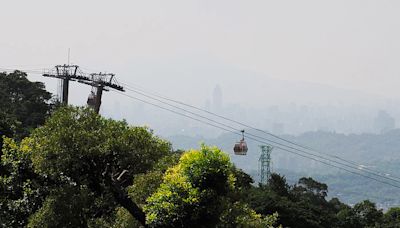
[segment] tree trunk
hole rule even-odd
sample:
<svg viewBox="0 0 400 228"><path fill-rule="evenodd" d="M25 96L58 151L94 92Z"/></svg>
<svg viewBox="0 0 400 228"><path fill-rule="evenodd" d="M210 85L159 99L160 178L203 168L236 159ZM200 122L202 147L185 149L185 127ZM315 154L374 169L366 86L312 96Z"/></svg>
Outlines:
<svg viewBox="0 0 400 228"><path fill-rule="evenodd" d="M119 184L115 183L111 186L110 185L113 195L118 203L127 210L129 211L132 216L136 219L145 227L147 227L145 214L139 206L131 200L125 192L120 188Z"/></svg>

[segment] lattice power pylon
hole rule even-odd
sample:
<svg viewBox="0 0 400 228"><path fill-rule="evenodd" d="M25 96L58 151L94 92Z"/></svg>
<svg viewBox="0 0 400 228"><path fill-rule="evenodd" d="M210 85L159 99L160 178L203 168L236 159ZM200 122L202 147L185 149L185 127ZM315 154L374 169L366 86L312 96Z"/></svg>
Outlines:
<svg viewBox="0 0 400 228"><path fill-rule="evenodd" d="M260 183L263 184L267 184L269 179L270 179L272 171L271 168L271 155L273 148L272 146L266 145L260 145L261 150L261 154L259 159Z"/></svg>

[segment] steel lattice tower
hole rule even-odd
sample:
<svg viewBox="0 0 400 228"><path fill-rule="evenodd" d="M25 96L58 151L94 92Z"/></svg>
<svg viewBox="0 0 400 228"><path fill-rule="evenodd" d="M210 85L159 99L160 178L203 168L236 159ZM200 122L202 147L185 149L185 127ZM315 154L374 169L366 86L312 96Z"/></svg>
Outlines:
<svg viewBox="0 0 400 228"><path fill-rule="evenodd" d="M259 159L260 181L261 184L267 184L269 179L270 179L272 170L271 169L271 154L273 147L268 145L260 145L261 150L261 154Z"/></svg>

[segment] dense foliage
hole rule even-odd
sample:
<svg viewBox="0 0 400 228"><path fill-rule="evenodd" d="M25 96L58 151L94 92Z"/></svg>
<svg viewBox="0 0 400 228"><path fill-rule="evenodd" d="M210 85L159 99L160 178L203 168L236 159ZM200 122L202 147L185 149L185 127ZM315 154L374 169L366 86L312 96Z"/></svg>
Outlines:
<svg viewBox="0 0 400 228"><path fill-rule="evenodd" d="M1 212L16 211L16 217L12 217L6 212L0 221L8 221L11 226L15 223L26 224L28 219L26 215L18 212L22 206L27 209L26 213L34 212L41 204L40 209L30 217L29 224L35 227L50 223L62 226L67 224L73 226L80 224L79 226L86 225L94 218L100 218L110 216L118 206L124 207L140 221L144 222L144 214L141 210L127 195L127 187L131 185L134 176L147 171L155 164L157 160L167 155L171 152L170 144L156 137L146 128L128 126L126 122L116 121L105 119L88 109L67 107L63 107L52 115L45 125L36 129L30 137L25 139L19 144L11 140L6 140L3 151L2 162L7 171L1 180ZM58 219L53 215L58 215L68 219ZM33 198L28 194L37 194ZM76 208L68 211L67 208Z"/></svg>
<svg viewBox="0 0 400 228"><path fill-rule="evenodd" d="M0 221L12 227L18 227L24 224L28 216L36 210L43 199L44 192L46 192L46 188L39 188L48 180L39 176L33 172L30 155L29 140L25 140L19 144L15 141L20 141L30 133L35 128L43 124L50 113L54 105L50 103L51 94L44 89L44 84L40 82L32 82L28 80L26 74L20 71L16 71L12 73L0 73L0 155L3 154L0 164ZM11 137L15 140L5 139L6 149L2 150L4 137ZM4 155L2 151L6 151Z"/></svg>
<svg viewBox="0 0 400 228"><path fill-rule="evenodd" d="M273 212L278 212L279 216L278 222L285 227L302 227L306 228L315 227L338 227L352 228L375 227L400 227L399 218L399 208L392 208L384 214L381 209L377 209L375 204L367 200L357 203L353 208L341 202L336 198L328 200L326 198L328 191L327 185L316 181L311 178L301 178L296 185L289 186L284 177L274 173L266 186L253 187L247 194L247 203L258 213L265 214L269 214Z"/></svg>
<svg viewBox="0 0 400 228"><path fill-rule="evenodd" d="M32 82L27 79L27 76L24 72L17 71L8 74L6 73L0 73L0 136L3 135L10 137L15 137L20 139L28 135L31 130L44 123L52 107L52 104L50 104L51 94L45 90L44 84L40 82Z"/></svg>
<svg viewBox="0 0 400 228"><path fill-rule="evenodd" d="M235 201L231 194L238 190L235 185L236 180L234 168L228 156L217 148L202 146L201 150L193 150L183 154L176 166L168 169L159 188L147 200L147 204L145 208L148 225L155 227L241 227L245 226L258 227L271 227L275 221L275 217L268 216L264 218L241 201Z"/></svg>

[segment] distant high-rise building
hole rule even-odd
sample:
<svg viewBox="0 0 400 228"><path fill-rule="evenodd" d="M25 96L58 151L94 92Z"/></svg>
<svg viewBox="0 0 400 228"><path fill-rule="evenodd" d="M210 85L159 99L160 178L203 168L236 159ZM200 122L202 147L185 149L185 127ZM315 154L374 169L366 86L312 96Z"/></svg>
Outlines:
<svg viewBox="0 0 400 228"><path fill-rule="evenodd" d="M213 91L212 100L212 106L215 112L216 111L221 111L222 107L222 91L220 86L218 85L216 85Z"/></svg>

